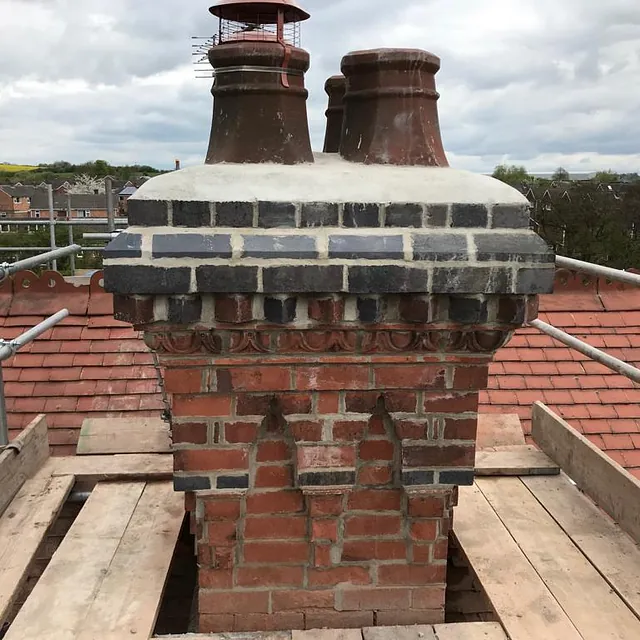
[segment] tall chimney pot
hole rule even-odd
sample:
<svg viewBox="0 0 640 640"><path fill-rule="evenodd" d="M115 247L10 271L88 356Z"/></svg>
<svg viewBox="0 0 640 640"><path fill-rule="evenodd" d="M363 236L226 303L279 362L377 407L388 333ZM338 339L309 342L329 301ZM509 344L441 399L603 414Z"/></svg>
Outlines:
<svg viewBox="0 0 640 640"><path fill-rule="evenodd" d="M336 75L329 78L325 84L325 90L329 97L329 104L326 112L327 124L323 151L326 153L339 153L342 132L344 112L344 97L346 89L346 80L344 76L340 75Z"/></svg>
<svg viewBox="0 0 640 640"><path fill-rule="evenodd" d="M346 79L344 129L340 149L341 154L346 160L371 164L417 165L447 167L448 163L441 139L437 106L439 95L436 90L435 75L440 68L440 58L426 51L406 49L377 49L349 53L343 58L341 67Z"/></svg>
<svg viewBox="0 0 640 640"><path fill-rule="evenodd" d="M213 121L206 163L264 163L296 164L313 161L306 108L307 91L304 84L304 74L309 68L309 54L299 47L299 22L310 16L291 0L262 0L258 2L243 0L224 0L209 10L220 19L219 31L209 52L209 60L214 69L215 80L212 90L214 101Z"/></svg>

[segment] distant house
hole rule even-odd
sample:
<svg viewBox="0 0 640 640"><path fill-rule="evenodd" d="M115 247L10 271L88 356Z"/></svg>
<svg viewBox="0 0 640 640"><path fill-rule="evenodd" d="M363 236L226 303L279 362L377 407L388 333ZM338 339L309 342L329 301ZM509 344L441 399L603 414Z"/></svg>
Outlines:
<svg viewBox="0 0 640 640"><path fill-rule="evenodd" d="M118 194L118 206L119 212L123 215L127 215L127 202L130 197L136 193L137 187L129 183L129 185L124 187Z"/></svg>
<svg viewBox="0 0 640 640"><path fill-rule="evenodd" d="M37 187L28 185L26 186L0 186L0 218L19 218L28 217L28 213L31 207L31 201L34 194L37 190Z"/></svg>
<svg viewBox="0 0 640 640"><path fill-rule="evenodd" d="M57 219L98 218L103 218L107 217L106 195L54 193L54 212ZM31 206L27 217L32 219L49 218L49 212L48 193L43 190L38 190L31 199Z"/></svg>

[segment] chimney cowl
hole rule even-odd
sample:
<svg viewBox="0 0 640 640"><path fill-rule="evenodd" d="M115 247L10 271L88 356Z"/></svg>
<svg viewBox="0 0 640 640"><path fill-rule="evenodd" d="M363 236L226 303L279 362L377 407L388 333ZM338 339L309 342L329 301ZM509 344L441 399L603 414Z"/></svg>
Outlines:
<svg viewBox="0 0 640 640"><path fill-rule="evenodd" d="M310 18L310 14L303 9L293 0L260 0L256 1L246 0L221 0L208 10L214 15L224 20L251 23L277 23L279 11L283 13L284 23L305 21Z"/></svg>
<svg viewBox="0 0 640 640"><path fill-rule="evenodd" d="M436 90L435 75L440 68L440 59L432 53L414 49L377 49L351 52L343 58L341 68L347 83L344 105L344 126L340 154L349 161L378 164L417 165L447 167L448 163L441 139L437 106L439 95Z"/></svg>

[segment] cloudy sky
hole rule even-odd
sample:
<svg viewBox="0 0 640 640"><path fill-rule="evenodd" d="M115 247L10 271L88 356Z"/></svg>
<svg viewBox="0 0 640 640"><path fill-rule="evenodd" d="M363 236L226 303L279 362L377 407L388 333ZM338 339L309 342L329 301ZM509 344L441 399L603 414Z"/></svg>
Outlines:
<svg viewBox="0 0 640 640"><path fill-rule="evenodd" d="M302 4L313 16L303 27L303 46L311 52L312 65L307 77L309 118L314 149L322 146L326 100L323 88L325 78L339 72L340 58L350 50L381 47L425 48L442 57L442 69L437 77L443 141L453 167L487 172L500 162L525 164L530 171L553 171L558 165L574 171L600 170L640 171L640 2L634 0L308 0ZM203 162L211 121L210 81L196 78L191 62L191 37L213 34L217 22L208 12L208 0L0 0L0 162L28 163L106 159L113 163L142 163L167 168L179 157L184 166Z"/></svg>

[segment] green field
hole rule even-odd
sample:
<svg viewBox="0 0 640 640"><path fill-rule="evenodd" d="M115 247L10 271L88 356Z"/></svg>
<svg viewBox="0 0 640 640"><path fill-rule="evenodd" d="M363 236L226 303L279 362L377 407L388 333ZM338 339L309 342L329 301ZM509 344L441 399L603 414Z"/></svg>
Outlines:
<svg viewBox="0 0 640 640"><path fill-rule="evenodd" d="M32 171L38 169L38 166L26 165L22 165L6 164L0 163L0 172L13 172Z"/></svg>

